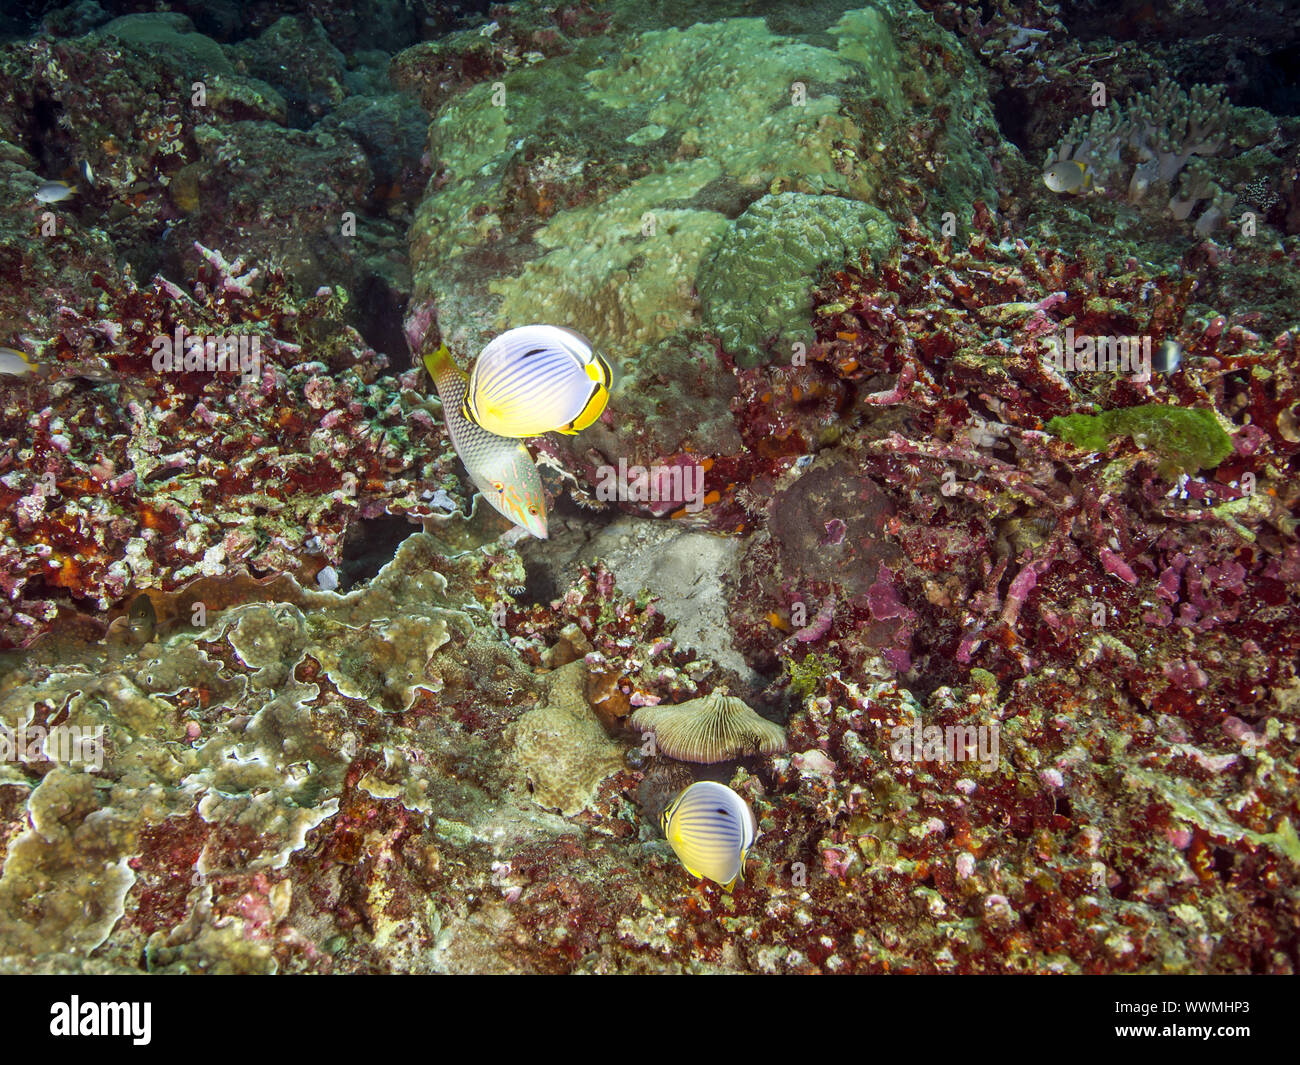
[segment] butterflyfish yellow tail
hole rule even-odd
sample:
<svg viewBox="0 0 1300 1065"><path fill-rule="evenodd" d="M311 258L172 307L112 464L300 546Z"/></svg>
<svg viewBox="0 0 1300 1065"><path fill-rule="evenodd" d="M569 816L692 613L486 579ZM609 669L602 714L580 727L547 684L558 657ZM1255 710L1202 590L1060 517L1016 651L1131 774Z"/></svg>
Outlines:
<svg viewBox="0 0 1300 1065"><path fill-rule="evenodd" d="M592 425L602 414L609 401L612 384L612 371L606 360L596 352L592 361L584 367L587 378L593 382L593 389L583 409L573 421L557 430L567 435L574 435Z"/></svg>

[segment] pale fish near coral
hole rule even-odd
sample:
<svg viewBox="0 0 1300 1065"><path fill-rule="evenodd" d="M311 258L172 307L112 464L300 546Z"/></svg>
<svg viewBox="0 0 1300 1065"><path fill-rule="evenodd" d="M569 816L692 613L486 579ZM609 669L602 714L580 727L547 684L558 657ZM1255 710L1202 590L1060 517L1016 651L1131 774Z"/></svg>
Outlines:
<svg viewBox="0 0 1300 1065"><path fill-rule="evenodd" d="M686 788L662 815L661 826L671 847L689 873L698 879L709 878L730 894L736 881L742 879L746 857L757 835L756 819L750 806L730 787L711 781L699 781Z"/></svg>
<svg viewBox="0 0 1300 1065"><path fill-rule="evenodd" d="M601 414L609 399L612 376L610 365L584 336L563 327L539 324L514 328L493 339L481 352L472 369L463 412L466 418L492 434L516 438L531 437L554 431L571 435L591 425Z"/></svg>

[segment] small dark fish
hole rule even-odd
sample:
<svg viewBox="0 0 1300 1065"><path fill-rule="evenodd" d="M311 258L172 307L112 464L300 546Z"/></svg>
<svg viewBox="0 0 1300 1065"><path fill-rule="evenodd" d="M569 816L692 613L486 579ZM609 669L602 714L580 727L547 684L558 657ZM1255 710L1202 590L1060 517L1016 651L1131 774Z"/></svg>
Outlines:
<svg viewBox="0 0 1300 1065"><path fill-rule="evenodd" d="M71 364L61 375L64 379L73 379L83 381L95 385L108 385L123 384L127 382L121 374L101 362L100 364L90 363Z"/></svg>
<svg viewBox="0 0 1300 1065"><path fill-rule="evenodd" d="M157 622L156 612L148 595L140 594L133 601L128 613L127 628L131 643L138 645L149 643L155 635Z"/></svg>

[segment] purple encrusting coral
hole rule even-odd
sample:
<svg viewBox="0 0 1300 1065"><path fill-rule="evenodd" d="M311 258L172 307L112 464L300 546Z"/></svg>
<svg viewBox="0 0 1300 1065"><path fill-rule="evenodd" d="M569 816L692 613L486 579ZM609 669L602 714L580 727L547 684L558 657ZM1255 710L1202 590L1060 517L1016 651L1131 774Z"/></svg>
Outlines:
<svg viewBox="0 0 1300 1065"><path fill-rule="evenodd" d="M219 15L50 16L51 33L0 47L0 326L36 369L0 383L0 964L2 972L1295 972L1299 914L1300 396L1295 118L1248 105L1243 59L1222 91L1168 41L1146 39L1146 5L1117 5L1131 41L1070 33L1097 5L846 2L755 18L752 5L717 0L672 26L632 1L494 6L485 22L425 40L399 4L365 27L339 4L313 4L320 20L282 19L265 3ZM594 427L531 442L548 492L550 540L525 540L479 500L451 448L420 357L444 340L463 365L484 336L536 319L584 329L617 366L619 384ZM659 813L695 779L724 780L753 807L760 833L734 893L688 876L657 828ZM725 689L784 731L784 751L701 765L673 760L629 722L636 709L705 701ZM1168 370L1065 364L1065 349L1141 351L1141 339L1181 356ZM1037 168L1045 153L1089 170L1096 195L1056 196ZM86 161L96 180L65 201L37 205L31 192ZM605 490L640 465L653 496ZM384 25L412 46L397 56L370 51ZM206 70L200 103L180 55ZM1111 102L1094 110L1081 88L1097 80Z"/></svg>

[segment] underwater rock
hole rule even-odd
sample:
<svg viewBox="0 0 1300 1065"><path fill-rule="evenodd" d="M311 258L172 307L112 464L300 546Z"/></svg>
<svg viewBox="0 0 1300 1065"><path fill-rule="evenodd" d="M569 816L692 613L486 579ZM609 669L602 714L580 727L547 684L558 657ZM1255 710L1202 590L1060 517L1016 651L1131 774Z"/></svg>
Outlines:
<svg viewBox="0 0 1300 1065"><path fill-rule="evenodd" d="M583 551L581 558L604 560L622 588L632 591L646 589L657 598L656 609L675 625L672 636L676 645L693 649L750 682L756 676L732 642L728 618L731 609L719 578L732 571L743 549L742 541L626 515L607 526Z"/></svg>
<svg viewBox="0 0 1300 1065"><path fill-rule="evenodd" d="M730 230L728 222L769 191L846 198L843 214L864 213L855 205L892 192L893 166L882 153L891 130L933 113L938 98L951 112L943 138L951 162L935 179L958 212L970 209L960 200L991 184L987 158L960 145L989 116L979 88L916 58L919 49L956 46L912 7L865 6L833 16L827 32L803 38L773 33L761 18L732 18L640 33L623 28L640 21L635 3L614 7L607 30L560 51L466 86L453 83L427 101L437 107L429 131L436 176L415 218L411 239L416 304L433 301L443 337L459 355L473 354L497 331L535 321L563 322L589 336L616 360L640 356L644 348L701 322L695 276ZM813 284L809 256L790 244L773 244L764 277L785 272L784 291ZM408 83L418 79L418 63L446 63L445 41L437 58L424 52L396 60ZM729 323L744 314L738 291L724 314ZM762 320L767 294L756 291L751 312ZM550 102L561 96L568 103L559 117ZM483 52L482 37L464 46Z"/></svg>
<svg viewBox="0 0 1300 1065"><path fill-rule="evenodd" d="M204 174L202 182L204 210L191 221L191 230L202 243L215 247L239 246L248 257L269 260L273 255L303 292L314 292L324 285L344 283L356 287L354 254L337 235L338 219L365 202L374 178L362 147L337 129L292 130L267 122L244 121L200 125L193 132ZM237 244L230 239L233 231L242 234Z"/></svg>
<svg viewBox="0 0 1300 1065"><path fill-rule="evenodd" d="M405 185L415 185L417 176L421 174L420 161L427 132L427 117L410 95L387 92L381 95L347 97L317 126L322 130L331 130L336 126L365 150L376 184L391 188L395 186L405 194ZM419 188L411 188L411 193L418 194Z"/></svg>
<svg viewBox="0 0 1300 1065"><path fill-rule="evenodd" d="M31 792L26 805L32 827L9 842L0 881L0 954L89 953L103 943L123 914L125 898L136 879L128 864L137 829L127 814L102 806L92 777L72 769L55 768Z"/></svg>
<svg viewBox="0 0 1300 1065"><path fill-rule="evenodd" d="M227 52L243 71L274 86L285 98L289 106L289 124L295 126L308 126L339 104L346 94L344 80L347 68L346 57L331 43L318 19L284 16L270 25L259 36L228 46Z"/></svg>
<svg viewBox="0 0 1300 1065"><path fill-rule="evenodd" d="M219 43L211 38L195 31L194 24L187 15L179 12L153 12L123 15L112 20L95 31L99 36L114 38L177 66L195 78L202 78L214 73L234 74L234 67Z"/></svg>
<svg viewBox="0 0 1300 1065"><path fill-rule="evenodd" d="M560 459L585 487L579 499L594 506L612 500L622 509L658 515L680 513L688 501L683 491L645 501L600 499L600 483L623 462L628 466L670 468L708 466L703 473L702 495L712 500L710 493L726 485L720 460L728 460L726 477L747 480L747 449L733 405L743 397L737 377L714 343L689 330L660 341L635 359L627 358L617 372L609 408L604 415L577 436L550 435L538 443L539 449Z"/></svg>

